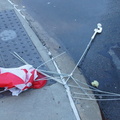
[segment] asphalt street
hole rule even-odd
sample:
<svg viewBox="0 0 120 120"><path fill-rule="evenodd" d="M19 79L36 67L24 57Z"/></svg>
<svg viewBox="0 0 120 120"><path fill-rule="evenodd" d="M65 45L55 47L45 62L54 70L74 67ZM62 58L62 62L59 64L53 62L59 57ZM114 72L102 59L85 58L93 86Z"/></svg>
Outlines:
<svg viewBox="0 0 120 120"><path fill-rule="evenodd" d="M103 27L103 31L101 34L97 35L88 53L81 66L78 66L81 68L89 83L94 80L98 80L100 84L99 89L108 91L113 92L120 93L120 74L119 76L120 69L120 65L119 61L120 55L120 39L119 41L120 35L120 26L119 22L120 16L120 0L91 0L93 1L85 0L68 0L64 1L58 0L37 0L33 2L32 0L18 0L15 2L21 6L25 6L26 11L37 21L41 24L51 37L55 38L62 46L64 46L71 56L74 58L75 62L77 62L85 49L96 27L97 23L101 23ZM106 120L120 120L120 115L119 113L120 109L120 101L107 101L105 102L99 102L100 107Z"/></svg>

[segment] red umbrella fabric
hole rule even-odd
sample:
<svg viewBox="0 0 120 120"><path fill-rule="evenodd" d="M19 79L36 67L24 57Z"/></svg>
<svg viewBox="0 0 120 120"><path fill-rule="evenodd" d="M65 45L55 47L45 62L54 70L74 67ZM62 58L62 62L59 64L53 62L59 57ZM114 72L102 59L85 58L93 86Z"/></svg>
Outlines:
<svg viewBox="0 0 120 120"><path fill-rule="evenodd" d="M9 89L12 93L12 95L14 95L18 96L21 92L30 88L34 88L36 89L41 88L46 84L47 80L46 81L46 76L37 71L32 65L26 65L16 68L0 68L0 87Z"/></svg>

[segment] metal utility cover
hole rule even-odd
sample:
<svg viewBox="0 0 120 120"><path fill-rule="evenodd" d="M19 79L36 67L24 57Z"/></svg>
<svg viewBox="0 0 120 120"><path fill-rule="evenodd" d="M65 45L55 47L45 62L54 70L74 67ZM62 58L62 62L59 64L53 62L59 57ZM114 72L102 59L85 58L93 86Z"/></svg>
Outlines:
<svg viewBox="0 0 120 120"><path fill-rule="evenodd" d="M14 10L6 10L1 12L0 13L0 66L3 67L18 67L22 65L23 65L23 63L14 57L10 52L11 52L15 51L16 52L24 59L30 64L34 66L35 67L39 66L42 62L42 60L39 53L38 52L31 40L21 23Z"/></svg>

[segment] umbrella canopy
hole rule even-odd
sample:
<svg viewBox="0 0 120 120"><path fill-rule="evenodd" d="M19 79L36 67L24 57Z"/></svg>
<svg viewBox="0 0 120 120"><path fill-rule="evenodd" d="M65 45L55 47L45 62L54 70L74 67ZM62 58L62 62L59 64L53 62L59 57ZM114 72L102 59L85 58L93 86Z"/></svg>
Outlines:
<svg viewBox="0 0 120 120"><path fill-rule="evenodd" d="M46 81L46 76L37 71L32 65L26 65L16 68L0 68L0 87L9 89L12 93L12 95L16 95L16 96L23 91L28 89L30 88L34 88L36 89L41 88L46 84L47 80Z"/></svg>

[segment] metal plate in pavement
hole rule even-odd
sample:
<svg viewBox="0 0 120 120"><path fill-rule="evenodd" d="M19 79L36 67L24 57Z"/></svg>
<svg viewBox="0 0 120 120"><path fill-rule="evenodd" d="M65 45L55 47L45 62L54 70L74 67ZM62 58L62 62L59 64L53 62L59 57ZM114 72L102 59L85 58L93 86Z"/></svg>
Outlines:
<svg viewBox="0 0 120 120"><path fill-rule="evenodd" d="M23 63L17 59L11 54L9 53L14 51L16 52L24 59L30 64L34 66L35 67L39 66L43 62L40 56L40 55L35 47L27 33L21 23L14 10L7 10L0 12L0 66L5 67L17 67L23 65Z"/></svg>

